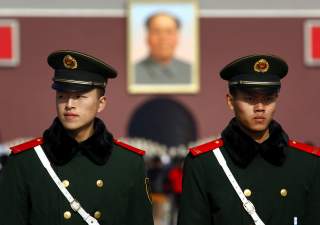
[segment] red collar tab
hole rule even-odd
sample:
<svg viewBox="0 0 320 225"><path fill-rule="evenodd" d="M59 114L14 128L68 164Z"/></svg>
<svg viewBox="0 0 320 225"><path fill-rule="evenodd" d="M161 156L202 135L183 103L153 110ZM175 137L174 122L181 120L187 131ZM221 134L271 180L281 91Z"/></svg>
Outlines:
<svg viewBox="0 0 320 225"><path fill-rule="evenodd" d="M197 156L209 151L213 150L219 147L223 146L223 144L224 144L222 139L217 139L212 141L211 141L207 143L194 147L190 148L189 150L193 156Z"/></svg>
<svg viewBox="0 0 320 225"><path fill-rule="evenodd" d="M41 137L34 139L23 143L12 147L10 147L11 151L13 154L17 154L26 150L28 150L36 146L43 144L44 141L42 137Z"/></svg>
<svg viewBox="0 0 320 225"><path fill-rule="evenodd" d="M139 149L127 144L116 139L113 139L114 143L126 149L136 153L140 155L144 155L145 153L145 151Z"/></svg>
<svg viewBox="0 0 320 225"><path fill-rule="evenodd" d="M307 144L291 140L289 140L288 145L299 150L301 150L309 153L312 154L319 156L320 156L320 148L315 147Z"/></svg>

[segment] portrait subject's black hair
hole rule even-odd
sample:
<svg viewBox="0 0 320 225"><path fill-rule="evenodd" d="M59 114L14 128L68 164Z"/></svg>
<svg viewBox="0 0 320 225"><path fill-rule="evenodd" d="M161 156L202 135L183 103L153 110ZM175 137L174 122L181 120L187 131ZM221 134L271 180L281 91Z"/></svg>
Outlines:
<svg viewBox="0 0 320 225"><path fill-rule="evenodd" d="M157 12L153 14L148 17L145 23L145 26L147 30L150 28L150 25L153 19L159 16L166 16L172 18L175 22L178 30L179 28L180 30L181 24L181 23L179 19L177 17L170 13L166 12Z"/></svg>

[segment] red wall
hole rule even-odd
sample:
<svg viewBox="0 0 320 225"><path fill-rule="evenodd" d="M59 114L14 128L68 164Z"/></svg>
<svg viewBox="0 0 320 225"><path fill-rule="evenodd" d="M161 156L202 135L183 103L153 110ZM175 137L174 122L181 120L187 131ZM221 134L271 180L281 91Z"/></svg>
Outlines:
<svg viewBox="0 0 320 225"><path fill-rule="evenodd" d="M135 108L153 96L147 95L128 95L126 87L126 18L19 18L21 35L21 64L14 68L0 68L0 103L1 107L0 126L0 133L4 141L16 137L41 135L43 130L49 126L55 114L54 101L54 92L50 88L53 71L46 65L46 57L52 51L59 49L72 49L87 52L104 60L118 69L119 75L117 79L110 81L107 92L108 100L108 108L100 116L107 124L116 137L125 135L128 121ZM197 95L171 95L172 98L179 100L187 106L194 115L198 124L200 137L205 137L218 134L224 127L232 115L228 110L225 103L226 83L219 78L218 73L221 68L235 58L244 55L254 53L271 53L279 55L286 59L289 65L289 75L284 79L277 112L276 118L293 138L303 141L311 141L320 146L319 118L320 110L319 99L320 69L303 66L303 19L269 19L235 18L229 19L205 18L200 20L200 49L201 89Z"/></svg>

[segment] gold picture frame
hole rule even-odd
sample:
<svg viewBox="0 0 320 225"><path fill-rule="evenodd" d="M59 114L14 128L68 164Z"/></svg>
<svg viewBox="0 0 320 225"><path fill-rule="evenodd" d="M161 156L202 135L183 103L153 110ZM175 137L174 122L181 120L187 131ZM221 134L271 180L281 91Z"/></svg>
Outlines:
<svg viewBox="0 0 320 225"><path fill-rule="evenodd" d="M194 0L162 0L158 1L138 0L129 1L127 34L127 61L128 75L127 79L128 91L131 94L193 94L198 92L200 87L199 68L199 35L198 14L199 12L198 1Z"/></svg>

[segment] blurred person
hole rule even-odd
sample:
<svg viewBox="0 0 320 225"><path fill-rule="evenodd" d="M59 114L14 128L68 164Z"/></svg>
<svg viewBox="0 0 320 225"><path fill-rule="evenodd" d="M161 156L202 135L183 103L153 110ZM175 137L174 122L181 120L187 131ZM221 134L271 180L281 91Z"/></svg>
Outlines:
<svg viewBox="0 0 320 225"><path fill-rule="evenodd" d="M6 154L6 150L4 144L2 142L2 137L0 132L0 155Z"/></svg>
<svg viewBox="0 0 320 225"><path fill-rule="evenodd" d="M145 152L114 139L111 133L107 130L103 121L97 118L97 114L103 111L106 105L105 89L108 79L117 77L117 72L110 66L98 59L80 52L68 50L62 50L51 53L48 57L48 63L55 71L52 87L56 92L56 106L57 116L50 127L44 131L42 138L38 138L13 147L8 162L0 176L0 199L4 204L0 204L0 223L8 225L56 225L60 224L81 225L85 224L96 225L106 225L110 224L119 225L153 225L151 202L148 191L148 180L145 175L144 162L142 156Z"/></svg>
<svg viewBox="0 0 320 225"><path fill-rule="evenodd" d="M2 170L6 164L8 159L8 156L6 155L0 155L0 174Z"/></svg>
<svg viewBox="0 0 320 225"><path fill-rule="evenodd" d="M188 63L175 57L175 50L179 42L179 34L181 24L178 18L166 12L159 12L152 15L146 20L147 38L146 38L148 46L149 54L146 58L136 64L135 69L135 83L140 84L187 84L191 83L191 65Z"/></svg>
<svg viewBox="0 0 320 225"><path fill-rule="evenodd" d="M185 158L184 167L183 188L178 221L178 225L243 225L247 224L290 225L311 225L320 224L320 178L319 151L306 144L290 140L280 124L273 119L280 89L280 81L288 72L287 63L282 59L273 55L258 54L239 58L224 67L220 73L221 78L228 81L229 92L226 96L227 104L235 116L221 133L221 138L190 149L190 154Z"/></svg>
<svg viewBox="0 0 320 225"><path fill-rule="evenodd" d="M170 190L174 195L176 200L175 201L177 205L179 204L180 194L181 196L182 190L182 181L183 169L182 171L183 165L183 158L178 156L173 159L173 166L169 169L168 174L168 180L170 188Z"/></svg>
<svg viewBox="0 0 320 225"><path fill-rule="evenodd" d="M2 144L0 144L0 155L7 155L7 151L4 145Z"/></svg>
<svg viewBox="0 0 320 225"><path fill-rule="evenodd" d="M169 170L167 179L168 179L169 190L172 196L171 217L171 224L173 225L177 224L177 218L180 201L180 199L182 191L182 187L183 167L183 159L181 156L177 156L171 161L173 161L172 166Z"/></svg>
<svg viewBox="0 0 320 225"><path fill-rule="evenodd" d="M149 167L147 171L147 174L150 180L150 184L152 193L151 196L152 196L153 208L154 221L155 225L162 225L166 224L166 210L168 203L169 203L163 187L164 186L165 170L163 163L160 157L160 156L155 155L157 156L153 156L150 160Z"/></svg>
<svg viewBox="0 0 320 225"><path fill-rule="evenodd" d="M156 193L163 193L164 175L164 170L162 162L160 157L159 156L156 156L152 157L150 162L150 166L147 170L147 175L150 180L150 186L153 194Z"/></svg>
<svg viewBox="0 0 320 225"><path fill-rule="evenodd" d="M5 145L2 143L1 134L0 135L0 173L3 168L6 162L8 157L7 155L8 155Z"/></svg>

